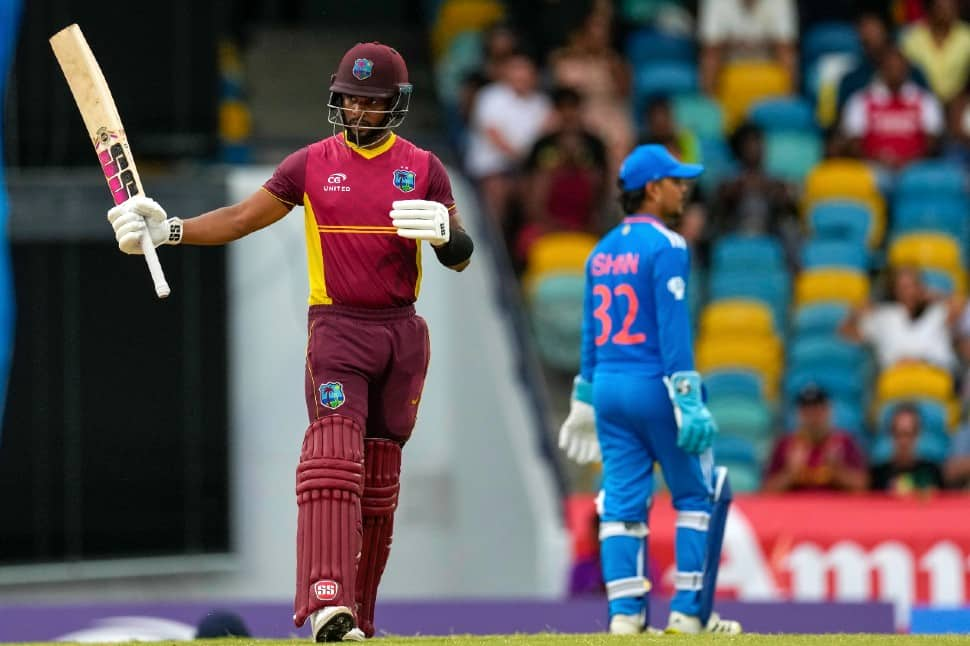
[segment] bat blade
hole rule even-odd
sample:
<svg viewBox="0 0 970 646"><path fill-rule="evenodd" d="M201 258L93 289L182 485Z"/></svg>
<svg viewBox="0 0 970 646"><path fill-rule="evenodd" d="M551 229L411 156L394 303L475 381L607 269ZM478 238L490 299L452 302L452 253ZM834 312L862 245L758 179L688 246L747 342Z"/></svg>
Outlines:
<svg viewBox="0 0 970 646"><path fill-rule="evenodd" d="M90 140L95 149L114 203L118 205L137 195L143 195L142 185L117 108L101 69L78 24L72 24L53 35L49 41L82 117ZM141 246L152 277L157 295L161 298L168 297L170 290L151 240L147 232L141 238Z"/></svg>

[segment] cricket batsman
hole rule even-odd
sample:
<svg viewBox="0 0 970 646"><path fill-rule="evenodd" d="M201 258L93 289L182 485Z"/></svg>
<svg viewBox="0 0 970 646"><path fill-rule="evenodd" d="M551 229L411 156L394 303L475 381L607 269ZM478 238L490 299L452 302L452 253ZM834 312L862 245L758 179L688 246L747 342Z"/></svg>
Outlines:
<svg viewBox="0 0 970 646"><path fill-rule="evenodd" d="M677 513L675 589L666 633L741 633L740 623L722 619L712 609L722 539L731 495L725 468L714 469L712 443L718 429L703 400L701 379L694 367L686 291L690 256L684 238L676 232L692 182L703 170L702 166L680 163L661 145L639 145L624 161L619 172L620 200L627 217L598 243L587 262L581 369L575 380L570 411L560 431L560 445L571 458L582 464L602 457L603 483L598 501L602 565L608 598L611 634L636 634L647 630L649 580L645 577L654 464L659 461Z"/></svg>
<svg viewBox="0 0 970 646"><path fill-rule="evenodd" d="M310 291L305 379L305 397L309 420L296 473L296 497L298 506L295 623L299 627L309 618L315 642L358 641L374 635L374 608L378 585L390 553L394 514L398 501L402 449L413 429L429 360L428 326L413 308L420 288L422 240L429 242L440 264L459 272L469 265L473 242L460 225L448 175L438 157L393 133L407 115L412 90L404 58L390 46L374 42L357 44L345 53L330 81L329 120L336 134L290 154L261 189L241 202L189 219L169 218L161 206L148 198L135 197L107 213L122 252L139 253L139 238L147 228L155 244L225 244L274 223L299 204L304 207Z"/></svg>

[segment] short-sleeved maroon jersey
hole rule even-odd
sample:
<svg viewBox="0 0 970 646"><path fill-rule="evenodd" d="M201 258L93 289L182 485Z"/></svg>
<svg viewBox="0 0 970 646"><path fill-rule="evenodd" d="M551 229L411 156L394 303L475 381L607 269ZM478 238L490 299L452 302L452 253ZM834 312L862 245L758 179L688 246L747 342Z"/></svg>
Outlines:
<svg viewBox="0 0 970 646"><path fill-rule="evenodd" d="M337 304L369 308L404 306L415 302L420 288L421 268L420 244L398 236L388 214L395 200L423 199L441 202L453 213L455 206L449 179L442 164L435 155L392 133L385 143L373 149L358 148L336 135L310 145L288 156L262 188L288 206L304 204L310 289L309 304Z"/></svg>

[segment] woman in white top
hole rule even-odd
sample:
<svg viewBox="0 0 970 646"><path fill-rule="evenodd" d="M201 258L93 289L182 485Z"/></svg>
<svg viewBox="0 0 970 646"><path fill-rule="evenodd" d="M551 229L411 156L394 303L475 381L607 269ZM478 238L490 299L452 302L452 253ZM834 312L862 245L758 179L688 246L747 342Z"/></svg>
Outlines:
<svg viewBox="0 0 970 646"><path fill-rule="evenodd" d="M840 327L840 333L857 342L863 341L872 344L880 371L902 361L917 361L929 363L953 372L957 366L951 330L959 315L961 303L955 298L949 301L927 290L916 267L898 267L892 274L892 300L852 311Z"/></svg>

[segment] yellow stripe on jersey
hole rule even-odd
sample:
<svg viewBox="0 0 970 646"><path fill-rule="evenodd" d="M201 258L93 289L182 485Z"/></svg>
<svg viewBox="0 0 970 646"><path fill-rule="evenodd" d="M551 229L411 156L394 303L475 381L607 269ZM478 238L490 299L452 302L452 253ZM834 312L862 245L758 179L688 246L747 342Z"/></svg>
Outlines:
<svg viewBox="0 0 970 646"><path fill-rule="evenodd" d="M381 144L374 148L365 148L357 146L348 140L345 133L341 133L345 144L352 150L367 159L371 159L389 150L394 144L397 137L395 133L391 132L387 139Z"/></svg>
<svg viewBox="0 0 970 646"><path fill-rule="evenodd" d="M317 225L318 232L327 233L378 234L391 235L396 234L396 228L392 226L386 226L342 225Z"/></svg>
<svg viewBox="0 0 970 646"><path fill-rule="evenodd" d="M422 262L422 248L423 246L420 240L415 240L416 244L416 251L417 273L415 285L415 299L419 296L422 278L422 273L423 269Z"/></svg>
<svg viewBox="0 0 970 646"><path fill-rule="evenodd" d="M307 261L310 291L308 301L310 305L321 304L330 305L332 301L327 292L324 269L322 243L320 238L320 234L309 196L305 193L304 198L306 243L307 247Z"/></svg>

